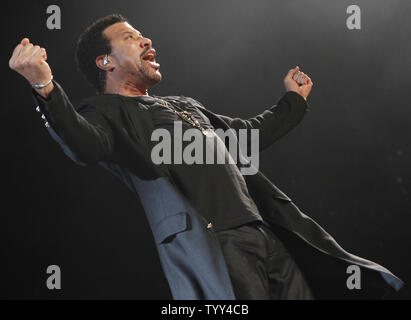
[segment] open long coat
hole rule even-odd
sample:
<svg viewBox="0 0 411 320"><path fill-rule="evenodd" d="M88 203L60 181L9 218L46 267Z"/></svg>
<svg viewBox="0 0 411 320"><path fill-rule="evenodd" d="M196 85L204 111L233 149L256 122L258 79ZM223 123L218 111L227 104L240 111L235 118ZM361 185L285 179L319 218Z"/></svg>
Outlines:
<svg viewBox="0 0 411 320"><path fill-rule="evenodd" d="M150 112L139 97L127 97L116 94L102 94L85 99L78 107L74 108L61 86L54 80L55 87L47 100L33 92L34 100L50 134L68 156L79 165L100 165L119 177L139 198L143 206L153 233L161 263L174 299L235 299L226 265L214 230L202 216L187 200L175 185L166 165L154 165L150 157L152 147L151 134L154 128ZM348 253L318 224L298 208L288 197L259 171L254 175L244 175L248 189L262 216L270 225L274 233L280 238L299 264L316 298L333 299L358 297L365 298L379 298L392 288L399 291L403 282L381 265ZM295 92L287 92L276 104L255 117L246 120L215 114L193 99L182 96L161 97L165 100L190 104L202 112L216 129L259 129L260 151L265 149L296 126L306 114L308 106L305 100ZM347 288L347 268L350 264L360 266L362 286L360 290Z"/></svg>

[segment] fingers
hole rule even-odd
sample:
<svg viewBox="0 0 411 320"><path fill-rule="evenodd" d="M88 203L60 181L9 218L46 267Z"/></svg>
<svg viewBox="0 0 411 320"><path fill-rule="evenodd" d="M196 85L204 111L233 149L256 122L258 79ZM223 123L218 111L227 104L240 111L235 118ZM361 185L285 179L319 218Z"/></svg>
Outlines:
<svg viewBox="0 0 411 320"><path fill-rule="evenodd" d="M308 77L307 82L302 85L301 88L305 89L306 88L310 88L314 85L313 84L312 80Z"/></svg>
<svg viewBox="0 0 411 320"><path fill-rule="evenodd" d="M312 86L313 84L311 78L307 75L304 74L305 78L304 85L310 85Z"/></svg>
<svg viewBox="0 0 411 320"><path fill-rule="evenodd" d="M12 54L12 57L18 56L20 52L23 47L23 46L20 42L15 48Z"/></svg>
<svg viewBox="0 0 411 320"><path fill-rule="evenodd" d="M23 48L23 47L29 43L29 39L27 38L23 38L21 42L16 46L12 54L12 56L18 56Z"/></svg>
<svg viewBox="0 0 411 320"><path fill-rule="evenodd" d="M308 81L308 77L305 73L301 72L297 72L294 76L293 78L296 82L300 84L304 84Z"/></svg>
<svg viewBox="0 0 411 320"><path fill-rule="evenodd" d="M311 78L303 72L299 71L294 74L293 79L294 80L300 85L307 85L311 83L312 84Z"/></svg>
<svg viewBox="0 0 411 320"><path fill-rule="evenodd" d="M17 58L20 54L20 53L23 48L23 43L25 46L26 42L25 39L29 40L26 38L24 38L15 48L13 51L12 55L9 61L9 67L12 69L14 69Z"/></svg>
<svg viewBox="0 0 411 320"><path fill-rule="evenodd" d="M21 45L24 46L29 43L30 43L28 38L23 38L21 42Z"/></svg>
<svg viewBox="0 0 411 320"><path fill-rule="evenodd" d="M295 73L299 71L299 66L297 66L293 69L290 69L287 74L285 78L287 79L291 79L294 75Z"/></svg>
<svg viewBox="0 0 411 320"><path fill-rule="evenodd" d="M284 80L286 81L291 79L297 82L299 85L308 84L309 80L308 81L309 77L305 73L300 71L299 66L297 66L294 68L289 70Z"/></svg>
<svg viewBox="0 0 411 320"><path fill-rule="evenodd" d="M16 70L21 69L29 65L37 63L47 59L47 55L45 49L37 45L33 45L28 38L23 38L21 42L17 45L13 52L12 56L9 61L9 65L11 69Z"/></svg>
<svg viewBox="0 0 411 320"><path fill-rule="evenodd" d="M45 48L41 48L41 52L42 56L45 61L47 60L47 53Z"/></svg>
<svg viewBox="0 0 411 320"><path fill-rule="evenodd" d="M31 51L28 52L28 59L31 60L38 57L41 57L40 52L41 54L41 50L40 46L36 45L34 46L33 46Z"/></svg>
<svg viewBox="0 0 411 320"><path fill-rule="evenodd" d="M21 51L20 52L18 59L20 59L23 65L26 60L31 54L32 48L33 48L33 44L29 43L25 44L27 45L23 45L23 47Z"/></svg>
<svg viewBox="0 0 411 320"><path fill-rule="evenodd" d="M15 69L16 69L19 67L20 57L22 56L22 52L24 52L24 50L29 42L29 39L27 38L23 38L21 42L16 46L13 52L12 56L9 61L9 64L10 68Z"/></svg>

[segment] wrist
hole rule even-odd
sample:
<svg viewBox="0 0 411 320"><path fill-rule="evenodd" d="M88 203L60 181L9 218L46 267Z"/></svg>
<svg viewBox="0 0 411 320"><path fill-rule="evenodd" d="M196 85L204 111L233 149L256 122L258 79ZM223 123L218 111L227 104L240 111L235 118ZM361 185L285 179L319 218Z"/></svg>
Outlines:
<svg viewBox="0 0 411 320"><path fill-rule="evenodd" d="M51 74L48 81L44 82L45 83L41 83L31 84L31 85L33 89L41 89L47 86L51 83L53 79L53 75Z"/></svg>
<svg viewBox="0 0 411 320"><path fill-rule="evenodd" d="M34 88L35 91L44 98L47 99L48 99L51 93L54 88L54 85L52 81L48 84L48 85L42 88Z"/></svg>

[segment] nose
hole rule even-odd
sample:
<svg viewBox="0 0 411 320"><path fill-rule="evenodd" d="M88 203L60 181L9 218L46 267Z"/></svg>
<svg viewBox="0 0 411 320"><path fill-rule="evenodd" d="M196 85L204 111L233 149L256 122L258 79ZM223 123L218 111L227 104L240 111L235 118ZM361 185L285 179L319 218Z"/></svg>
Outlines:
<svg viewBox="0 0 411 320"><path fill-rule="evenodd" d="M147 47L151 48L152 46L152 41L148 38L144 37L140 43L140 46L143 48Z"/></svg>

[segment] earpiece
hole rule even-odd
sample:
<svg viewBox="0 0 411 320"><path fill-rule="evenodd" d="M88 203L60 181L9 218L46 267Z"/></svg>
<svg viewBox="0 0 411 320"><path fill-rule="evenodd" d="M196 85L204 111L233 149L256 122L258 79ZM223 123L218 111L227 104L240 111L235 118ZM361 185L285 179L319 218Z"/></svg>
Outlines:
<svg viewBox="0 0 411 320"><path fill-rule="evenodd" d="M103 65L105 66L109 63L107 54L106 54L103 61Z"/></svg>

